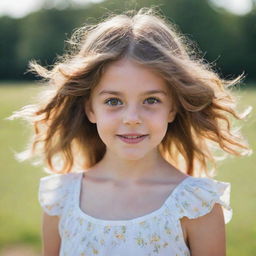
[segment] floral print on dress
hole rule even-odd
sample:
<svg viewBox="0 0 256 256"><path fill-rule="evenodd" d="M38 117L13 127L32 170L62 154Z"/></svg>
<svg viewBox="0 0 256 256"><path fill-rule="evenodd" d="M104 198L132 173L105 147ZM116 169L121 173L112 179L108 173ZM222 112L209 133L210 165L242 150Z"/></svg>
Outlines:
<svg viewBox="0 0 256 256"><path fill-rule="evenodd" d="M105 256L109 255L118 256L138 255L145 256L189 256L190 252L184 240L180 223L180 219L184 216L191 218L195 218L209 213L212 209L215 203L221 204L224 212L225 223L229 222L232 217L232 210L229 205L230 189L230 183L223 182L208 178L203 178L189 177L177 186L169 196L161 208L153 212L131 220L117 221L108 221L94 218L82 212L79 208L78 196L77 192L81 183L82 173L70 173L61 175L52 175L41 178L39 188L39 201L44 211L53 216L55 215L60 216L59 231L61 238L60 256L92 256L90 255Z"/></svg>

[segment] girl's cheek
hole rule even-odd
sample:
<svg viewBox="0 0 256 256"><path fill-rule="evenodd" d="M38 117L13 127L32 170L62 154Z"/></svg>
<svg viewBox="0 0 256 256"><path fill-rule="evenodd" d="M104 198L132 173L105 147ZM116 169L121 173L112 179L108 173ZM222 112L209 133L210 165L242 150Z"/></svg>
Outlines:
<svg viewBox="0 0 256 256"><path fill-rule="evenodd" d="M104 111L103 118L105 118L109 119L114 120L120 117L121 116L121 112L119 111L114 111L108 110L110 111Z"/></svg>

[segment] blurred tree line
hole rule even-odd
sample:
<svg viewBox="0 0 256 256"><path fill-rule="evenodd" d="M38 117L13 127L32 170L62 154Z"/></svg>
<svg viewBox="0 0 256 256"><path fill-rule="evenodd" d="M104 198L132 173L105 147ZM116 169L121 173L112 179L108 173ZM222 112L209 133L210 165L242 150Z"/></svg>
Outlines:
<svg viewBox="0 0 256 256"><path fill-rule="evenodd" d="M215 7L206 0L157 0L141 0L133 1L107 0L100 3L89 4L86 6L80 6L72 7L71 2L66 0L64 5L69 8L44 8L25 17L20 19L15 19L5 16L0 18L0 80L16 80L35 79L32 74L25 73L29 60L33 59L38 60L43 65L52 65L57 56L63 54L65 46L63 42L68 40L74 30L84 24L96 23L106 16L110 12L119 13L125 10L132 9L138 9L145 6L157 6L166 17L177 26L179 30L196 43L197 50L202 57L215 65L214 69L224 78L233 78L245 71L246 81L252 81L256 79L256 72L254 72L256 61L256 7L249 14L242 16L237 16Z"/></svg>

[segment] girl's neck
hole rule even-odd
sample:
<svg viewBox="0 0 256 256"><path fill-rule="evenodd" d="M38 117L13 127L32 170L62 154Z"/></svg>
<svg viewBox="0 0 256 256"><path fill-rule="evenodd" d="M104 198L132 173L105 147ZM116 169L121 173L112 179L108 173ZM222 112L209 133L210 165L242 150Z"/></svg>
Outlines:
<svg viewBox="0 0 256 256"><path fill-rule="evenodd" d="M155 151L141 159L137 160L130 161L114 157L111 153L107 152L101 161L91 168L96 176L96 174L105 179L115 181L113 182L126 184L131 183L131 184L138 183L148 180L152 180L163 177L168 174L170 177L170 171L173 171L176 175L178 170L176 169L165 160L164 160L158 150Z"/></svg>

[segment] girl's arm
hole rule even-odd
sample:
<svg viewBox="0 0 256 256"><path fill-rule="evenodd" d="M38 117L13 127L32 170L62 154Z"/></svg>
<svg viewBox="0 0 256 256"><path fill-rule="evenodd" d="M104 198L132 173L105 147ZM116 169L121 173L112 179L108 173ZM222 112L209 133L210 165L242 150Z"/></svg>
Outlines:
<svg viewBox="0 0 256 256"><path fill-rule="evenodd" d="M58 226L59 220L57 216L50 216L46 213L44 211L43 216L42 228L43 242L43 256L58 256L59 254L59 252L61 240L60 235L59 237Z"/></svg>
<svg viewBox="0 0 256 256"><path fill-rule="evenodd" d="M194 219L190 219L186 218L183 223L185 227L188 238L189 247L190 247L191 256L226 256L225 225L223 211L220 204L216 203L213 208L211 212L203 216Z"/></svg>

